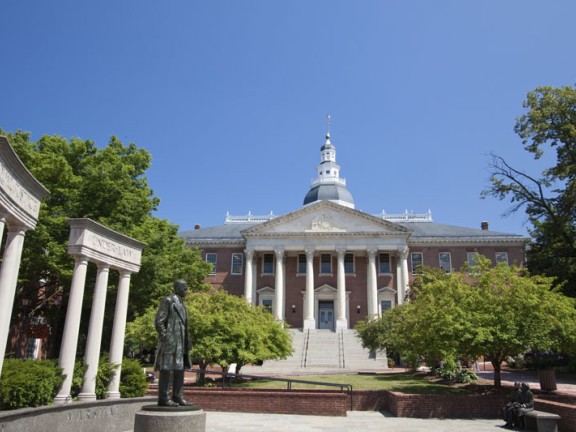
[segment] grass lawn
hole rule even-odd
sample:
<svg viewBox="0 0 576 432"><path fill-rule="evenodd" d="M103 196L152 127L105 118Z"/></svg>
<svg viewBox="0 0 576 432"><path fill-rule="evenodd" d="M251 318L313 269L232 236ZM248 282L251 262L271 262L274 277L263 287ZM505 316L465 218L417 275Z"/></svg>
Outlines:
<svg viewBox="0 0 576 432"><path fill-rule="evenodd" d="M474 384L470 385L449 385L441 383L440 380L420 374L406 373L395 373L391 374L348 374L288 377L288 379L292 379L343 384L351 384L354 390L387 390L400 392L410 394L433 394L437 395L454 394L469 394L478 392L478 386ZM285 389L287 386L286 382L261 379L234 385L239 387L258 388ZM292 383L292 389L332 389L330 387L297 383Z"/></svg>

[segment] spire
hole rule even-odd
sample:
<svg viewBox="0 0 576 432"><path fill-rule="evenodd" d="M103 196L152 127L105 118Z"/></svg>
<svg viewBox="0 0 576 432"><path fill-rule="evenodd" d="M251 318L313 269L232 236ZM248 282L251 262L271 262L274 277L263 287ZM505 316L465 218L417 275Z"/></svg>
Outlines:
<svg viewBox="0 0 576 432"><path fill-rule="evenodd" d="M346 180L340 178L340 167L336 162L336 149L330 140L330 130L331 120L330 115L327 116L328 130L325 143L320 150L321 161L317 166L317 177L312 183L312 185L304 200L304 205L321 200L330 200L349 207L354 208L354 201L350 193L346 188Z"/></svg>

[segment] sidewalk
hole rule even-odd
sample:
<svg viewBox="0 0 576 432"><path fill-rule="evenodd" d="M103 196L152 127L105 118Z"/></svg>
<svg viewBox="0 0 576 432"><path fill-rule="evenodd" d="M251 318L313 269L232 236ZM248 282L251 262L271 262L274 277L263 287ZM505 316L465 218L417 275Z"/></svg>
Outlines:
<svg viewBox="0 0 576 432"><path fill-rule="evenodd" d="M425 419L399 418L393 417L386 413L353 411L348 413L346 417L305 416L299 415L258 414L219 412L207 412L206 432L259 432L264 430L270 432L380 432L391 431L414 432L495 432L495 428L501 427L505 423L499 419Z"/></svg>

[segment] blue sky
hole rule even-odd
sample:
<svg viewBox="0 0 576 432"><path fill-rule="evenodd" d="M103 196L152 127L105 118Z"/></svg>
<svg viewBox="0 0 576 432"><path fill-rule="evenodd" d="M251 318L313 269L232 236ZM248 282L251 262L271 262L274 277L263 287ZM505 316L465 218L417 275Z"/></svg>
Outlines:
<svg viewBox="0 0 576 432"><path fill-rule="evenodd" d="M30 131L34 140L47 133L93 140L104 147L112 134L147 149L154 159L147 175L152 188L161 201L157 215L178 224L182 230L224 223L225 214L283 214L300 208L314 176L327 127L326 115L332 115L331 135L341 169L358 209L371 213L425 212L431 208L435 222L479 228L481 220L489 220L491 230L526 234L525 215L501 217L510 204L479 197L488 182L489 153L498 153L515 166L537 174L552 158L535 163L513 132L515 119L523 113L522 103L528 92L542 85L574 85L576 68L574 19L576 11L575 1L489 0L480 1L370 0L355 1L149 0L51 1L3 0L0 6L0 128Z"/></svg>

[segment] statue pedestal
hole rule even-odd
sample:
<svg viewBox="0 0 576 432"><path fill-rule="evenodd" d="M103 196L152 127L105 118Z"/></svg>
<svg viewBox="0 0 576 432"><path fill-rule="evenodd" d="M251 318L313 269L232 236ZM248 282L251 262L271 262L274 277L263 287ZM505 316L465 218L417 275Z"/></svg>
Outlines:
<svg viewBox="0 0 576 432"><path fill-rule="evenodd" d="M135 414L134 432L156 432L160 431L171 432L205 432L206 420L206 414L199 406L171 407L163 407L156 405L147 405Z"/></svg>

